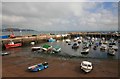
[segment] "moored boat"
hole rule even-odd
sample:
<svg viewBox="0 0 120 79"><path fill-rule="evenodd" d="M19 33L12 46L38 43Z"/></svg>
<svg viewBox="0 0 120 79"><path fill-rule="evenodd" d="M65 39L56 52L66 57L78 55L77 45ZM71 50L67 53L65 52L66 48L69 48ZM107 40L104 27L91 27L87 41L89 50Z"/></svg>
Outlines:
<svg viewBox="0 0 120 79"><path fill-rule="evenodd" d="M52 50L52 46L48 45L49 44L44 44L42 47L43 51L51 51Z"/></svg>
<svg viewBox="0 0 120 79"><path fill-rule="evenodd" d="M60 46L54 46L53 48L53 52L57 53L61 51L61 50Z"/></svg>
<svg viewBox="0 0 120 79"><path fill-rule="evenodd" d="M100 46L100 50L104 50L108 49L107 45L103 44Z"/></svg>
<svg viewBox="0 0 120 79"><path fill-rule="evenodd" d="M22 43L15 43L12 41L7 44L5 44L5 47L8 48L12 48L22 46Z"/></svg>
<svg viewBox="0 0 120 79"><path fill-rule="evenodd" d="M48 42L55 42L57 40L55 39L52 38L48 39Z"/></svg>
<svg viewBox="0 0 120 79"><path fill-rule="evenodd" d="M113 55L114 56L116 52L115 51L113 48L109 48L108 50L108 54L111 55Z"/></svg>
<svg viewBox="0 0 120 79"><path fill-rule="evenodd" d="M90 49L88 47L87 49L83 49L81 52L81 54L88 54Z"/></svg>
<svg viewBox="0 0 120 79"><path fill-rule="evenodd" d="M118 46L114 45L112 47L116 52L118 50Z"/></svg>
<svg viewBox="0 0 120 79"><path fill-rule="evenodd" d="M76 49L79 48L79 44L75 43L74 43L72 47L72 49Z"/></svg>
<svg viewBox="0 0 120 79"><path fill-rule="evenodd" d="M33 51L40 50L42 48L40 47L31 47L32 52Z"/></svg>
<svg viewBox="0 0 120 79"><path fill-rule="evenodd" d="M70 42L72 40L69 39L64 40L66 41L66 43Z"/></svg>

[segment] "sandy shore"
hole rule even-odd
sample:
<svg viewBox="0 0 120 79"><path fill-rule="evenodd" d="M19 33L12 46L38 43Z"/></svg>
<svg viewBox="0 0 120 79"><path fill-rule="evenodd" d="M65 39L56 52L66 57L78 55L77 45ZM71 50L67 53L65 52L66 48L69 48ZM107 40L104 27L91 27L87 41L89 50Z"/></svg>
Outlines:
<svg viewBox="0 0 120 79"><path fill-rule="evenodd" d="M5 77L118 77L118 60L106 59L107 60L103 59L89 59L93 64L94 68L93 68L92 72L91 72L87 74L86 74L80 70L80 62L83 60L87 60L83 58L77 59L70 59L68 60L61 58L54 57L50 58L52 57L45 58L41 57L37 58L25 57L15 56L13 57L5 56L3 57L2 58L3 62L2 63L2 76ZM46 61L49 63L49 68L45 70L38 72L31 72L27 71L27 67L29 66L43 62Z"/></svg>

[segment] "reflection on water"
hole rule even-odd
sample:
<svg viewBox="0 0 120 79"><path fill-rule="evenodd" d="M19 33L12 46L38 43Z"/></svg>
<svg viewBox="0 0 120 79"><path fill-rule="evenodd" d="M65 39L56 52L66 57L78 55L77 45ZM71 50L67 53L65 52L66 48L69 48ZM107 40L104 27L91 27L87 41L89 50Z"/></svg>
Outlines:
<svg viewBox="0 0 120 79"><path fill-rule="evenodd" d="M6 52L6 51L11 53L12 54L8 56L25 56L36 57L40 57L38 56L42 57L46 56L44 57L53 56L58 56L73 57L80 58L81 57L96 58L107 59L105 58L114 59L118 59L118 50L115 55L116 56L111 56L107 54L107 50L105 51L100 51L100 49L98 46L96 50L93 49L93 46L90 47L90 51L87 55L83 55L81 54L82 46L82 42L80 45L79 49L74 50L73 48L72 50L72 45L73 44L69 45L66 43L62 41L58 41L60 42L47 43L48 44L54 46L59 45L61 48L62 49L61 52L54 55L47 54L35 52L31 51L31 48L32 46L21 47L8 49L2 52ZM33 46L41 46L46 43L43 43L41 44L37 44Z"/></svg>

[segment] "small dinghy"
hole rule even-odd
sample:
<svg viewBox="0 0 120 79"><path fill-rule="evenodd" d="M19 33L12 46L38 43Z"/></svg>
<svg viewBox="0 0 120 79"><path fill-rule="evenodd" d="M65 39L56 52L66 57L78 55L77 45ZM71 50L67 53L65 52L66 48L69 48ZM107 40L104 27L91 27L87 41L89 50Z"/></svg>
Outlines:
<svg viewBox="0 0 120 79"><path fill-rule="evenodd" d="M3 56L11 54L10 53L6 52L3 53L2 51L1 55Z"/></svg>
<svg viewBox="0 0 120 79"><path fill-rule="evenodd" d="M113 48L109 48L108 50L108 54L114 56L116 52L115 51Z"/></svg>
<svg viewBox="0 0 120 79"><path fill-rule="evenodd" d="M60 46L54 46L53 48L53 52L57 53L60 52L61 52L61 50Z"/></svg>
<svg viewBox="0 0 120 79"><path fill-rule="evenodd" d="M74 43L72 47L72 49L76 49L79 48L79 44L75 43Z"/></svg>
<svg viewBox="0 0 120 79"><path fill-rule="evenodd" d="M32 52L33 51L36 51L41 49L41 47L31 47Z"/></svg>
<svg viewBox="0 0 120 79"><path fill-rule="evenodd" d="M81 54L88 54L90 49L88 47L87 49L83 49L81 52Z"/></svg>

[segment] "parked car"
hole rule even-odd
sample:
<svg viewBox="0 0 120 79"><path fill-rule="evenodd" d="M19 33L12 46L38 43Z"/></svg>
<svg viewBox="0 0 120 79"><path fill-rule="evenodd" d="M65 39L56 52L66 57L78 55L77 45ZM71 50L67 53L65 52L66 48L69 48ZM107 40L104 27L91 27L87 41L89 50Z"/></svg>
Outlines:
<svg viewBox="0 0 120 79"><path fill-rule="evenodd" d="M46 62L42 63L28 67L28 70L32 72L37 72L45 69L48 68L48 64L49 63Z"/></svg>
<svg viewBox="0 0 120 79"><path fill-rule="evenodd" d="M88 61L82 61L80 66L82 70L86 72L86 73L90 72L93 68L92 63Z"/></svg>

